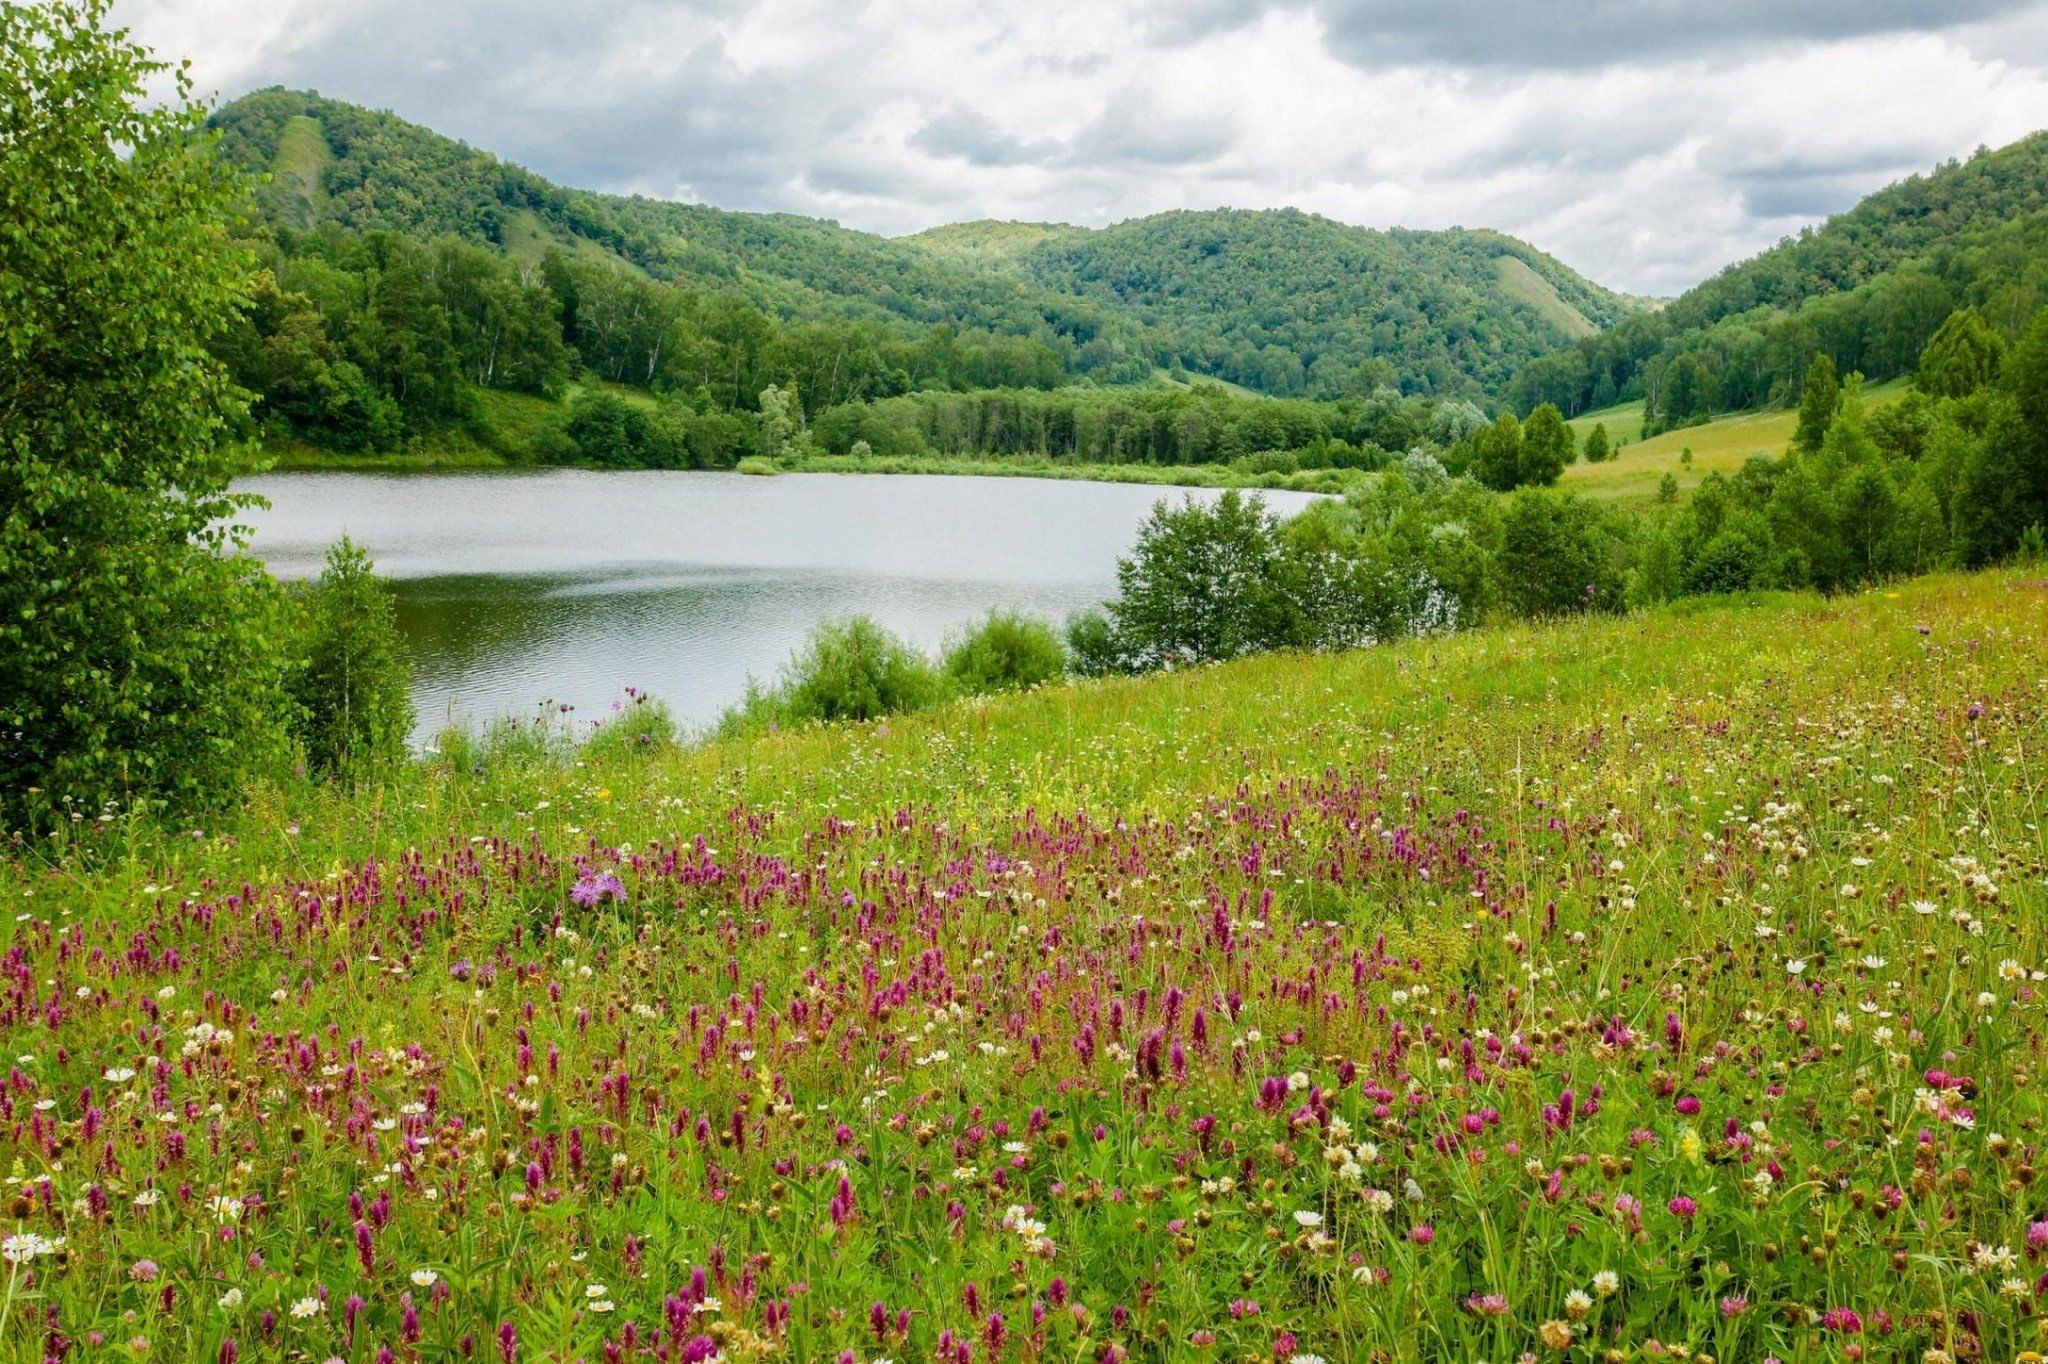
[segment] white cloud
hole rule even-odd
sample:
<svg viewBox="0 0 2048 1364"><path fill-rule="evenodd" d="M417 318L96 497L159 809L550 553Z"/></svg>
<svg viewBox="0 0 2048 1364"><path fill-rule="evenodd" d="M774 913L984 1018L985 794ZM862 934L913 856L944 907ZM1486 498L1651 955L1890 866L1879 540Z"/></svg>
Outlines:
<svg viewBox="0 0 2048 1364"><path fill-rule="evenodd" d="M967 6L946 0L639 0L602 8L509 0L119 0L116 15L167 56L190 56L201 88L228 96L276 82L387 108L573 185L697 198L723 207L811 212L884 233L984 215L1097 223L1169 208L1291 205L1370 226L1488 226L1524 237L1607 285L1642 292L1674 292L1902 174L2048 125L2048 3L1971 0L1939 9L1913 0L1851 5L1728 4L1696 23L1689 3L1655 24L1623 5L1595 29L1530 25L1526 3L1422 5L1418 0L1203 0L1010 0Z"/></svg>

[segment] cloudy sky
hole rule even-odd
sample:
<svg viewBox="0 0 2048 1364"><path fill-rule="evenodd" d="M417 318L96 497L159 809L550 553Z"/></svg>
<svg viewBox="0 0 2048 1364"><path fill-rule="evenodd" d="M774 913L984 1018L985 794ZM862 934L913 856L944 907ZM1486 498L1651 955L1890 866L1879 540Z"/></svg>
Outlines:
<svg viewBox="0 0 2048 1364"><path fill-rule="evenodd" d="M223 97L277 83L386 108L574 186L820 215L886 234L981 216L1103 224L1164 209L1293 205L1364 226L1489 226L1518 234L1614 289L1671 294L1902 175L2048 125L2048 0L577 0L117 0L116 16L164 55L190 58L201 90Z"/></svg>

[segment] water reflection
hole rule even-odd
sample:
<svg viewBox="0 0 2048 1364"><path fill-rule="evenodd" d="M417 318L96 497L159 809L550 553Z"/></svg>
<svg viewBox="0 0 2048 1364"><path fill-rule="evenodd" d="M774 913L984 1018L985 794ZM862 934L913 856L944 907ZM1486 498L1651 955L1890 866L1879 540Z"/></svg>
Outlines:
<svg viewBox="0 0 2048 1364"><path fill-rule="evenodd" d="M273 505L255 516L255 550L283 577L315 574L326 545L346 530L396 580L400 622L412 648L422 733L555 702L573 707L577 719L599 719L626 685L651 690L689 722L707 722L742 695L749 675L766 680L819 620L864 613L928 649L996 605L1059 619L1112 593L1115 563L1156 499L1178 492L1133 486L986 478L804 475L755 478L733 475L556 471L537 474L287 474L247 481ZM1282 494L1275 507L1293 511L1308 499Z"/></svg>

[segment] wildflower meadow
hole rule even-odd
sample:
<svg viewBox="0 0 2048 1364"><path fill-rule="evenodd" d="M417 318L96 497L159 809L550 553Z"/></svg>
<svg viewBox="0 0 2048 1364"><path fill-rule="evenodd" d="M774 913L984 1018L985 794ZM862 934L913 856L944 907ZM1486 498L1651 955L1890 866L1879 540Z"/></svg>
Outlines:
<svg viewBox="0 0 2048 1364"><path fill-rule="evenodd" d="M7 1176L0 1348L8 1359L246 1361L1020 1361L2001 1360L2043 1349L2048 1267L2042 1080L2048 933L2048 581L2012 572L1931 579L1843 600L1781 597L1057 687L867 724L799 728L687 751L591 746L529 727L461 740L376 784L263 791L211 828L111 811L7 850L0 890L12 908L0 990Z"/></svg>

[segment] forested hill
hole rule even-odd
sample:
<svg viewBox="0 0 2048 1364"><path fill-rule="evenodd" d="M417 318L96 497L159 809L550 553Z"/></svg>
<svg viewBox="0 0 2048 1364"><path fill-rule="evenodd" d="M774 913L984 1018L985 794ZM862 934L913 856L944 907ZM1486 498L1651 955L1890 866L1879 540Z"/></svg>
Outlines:
<svg viewBox="0 0 2048 1364"><path fill-rule="evenodd" d="M1373 231L1293 210L1219 211L1163 213L1103 229L1050 236L1018 257L1034 279L1048 286L1135 316L1153 330L1173 363L1266 392L1342 392L1359 366L1378 357L1390 366L1382 378L1418 383L1429 392L1455 392L1466 377L1497 390L1529 351L1550 338L1587 335L1618 320L1632 305L1526 244L1491 231Z"/></svg>
<svg viewBox="0 0 2048 1364"><path fill-rule="evenodd" d="M1507 394L1524 411L1549 400L1570 413L1641 397L1652 427L1795 399L1806 367L1816 353L1827 353L1840 371L1859 370L1876 380L1909 372L1935 330L1956 309L1971 307L2010 340L2048 296L2048 133L2037 133L1996 151L1984 151L1883 188L1849 210L1699 284L1656 313L1641 315L1523 367Z"/></svg>
<svg viewBox="0 0 2048 1364"><path fill-rule="evenodd" d="M783 320L834 316L921 327L941 323L1038 338L1054 345L1071 369L1113 379L1148 374L1133 328L1100 309L1035 286L1016 273L995 274L942 259L904 243L795 215L736 213L700 205L571 190L401 118L308 93L269 88L228 104L213 116L222 156L252 173L272 176L258 196L263 216L275 227L302 230L329 223L357 232L393 231L421 241L455 236L536 259L555 247L575 261L607 263L702 289L730 291Z"/></svg>
<svg viewBox="0 0 2048 1364"><path fill-rule="evenodd" d="M356 232L388 230L421 240L456 236L535 260L552 250L702 290L733 292L780 320L868 319L910 336L937 324L1036 340L1056 354L1064 374L1115 383L1150 379L1159 368L1224 379L1269 393L1334 396L1390 380L1420 392L1474 394L1496 390L1521 364L1625 315L1632 305L1516 239L1489 232L1372 232L1293 211L1169 213L1097 230L1045 225L969 224L893 240L794 215L737 213L706 206L570 190L400 118L311 94L271 88L230 103L214 115L222 155L245 169L270 175L259 205L274 229L305 231L328 223Z"/></svg>

